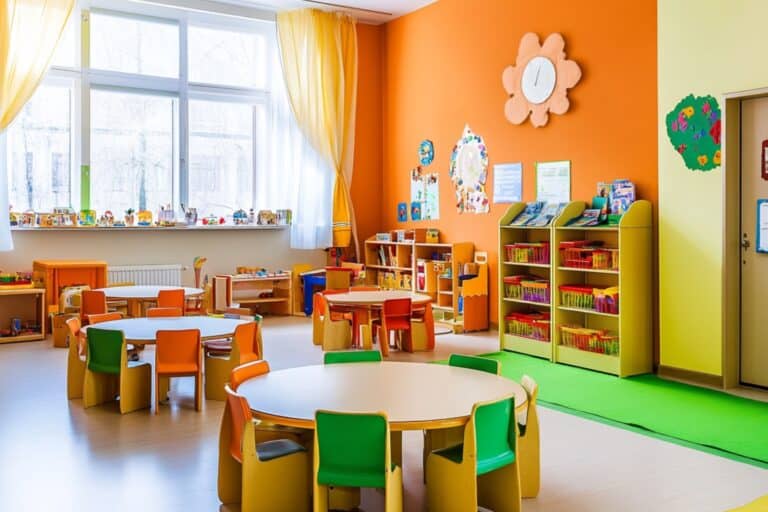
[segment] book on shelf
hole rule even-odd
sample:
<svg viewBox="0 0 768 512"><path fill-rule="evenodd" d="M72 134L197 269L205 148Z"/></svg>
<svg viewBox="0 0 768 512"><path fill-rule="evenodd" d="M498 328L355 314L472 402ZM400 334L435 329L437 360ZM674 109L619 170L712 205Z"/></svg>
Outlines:
<svg viewBox="0 0 768 512"><path fill-rule="evenodd" d="M516 217L511 221L509 225L514 226L525 226L532 220L539 215L544 207L545 203L540 201L526 203L525 209Z"/></svg>
<svg viewBox="0 0 768 512"><path fill-rule="evenodd" d="M597 226L600 222L600 209L585 209L580 217L572 220L568 223L568 226L577 227L582 227Z"/></svg>
<svg viewBox="0 0 768 512"><path fill-rule="evenodd" d="M537 227L546 227L551 223L553 219L557 217L565 206L565 203L547 203L542 209L539 214L528 222L526 226Z"/></svg>

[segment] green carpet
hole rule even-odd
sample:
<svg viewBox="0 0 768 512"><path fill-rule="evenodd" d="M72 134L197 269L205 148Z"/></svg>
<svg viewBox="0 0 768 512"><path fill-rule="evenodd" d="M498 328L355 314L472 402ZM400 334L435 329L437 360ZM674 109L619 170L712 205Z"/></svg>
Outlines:
<svg viewBox="0 0 768 512"><path fill-rule="evenodd" d="M509 352L500 352L484 356L502 362L502 375L517 381L526 373L539 383L539 400L544 406L551 404L554 408L574 411L629 426L631 430L641 429L689 446L702 447L705 451L718 450L727 456L731 455L757 462L761 467L768 463L768 403L737 397L726 393L661 379L652 374L623 379L587 370L552 363L537 358Z"/></svg>

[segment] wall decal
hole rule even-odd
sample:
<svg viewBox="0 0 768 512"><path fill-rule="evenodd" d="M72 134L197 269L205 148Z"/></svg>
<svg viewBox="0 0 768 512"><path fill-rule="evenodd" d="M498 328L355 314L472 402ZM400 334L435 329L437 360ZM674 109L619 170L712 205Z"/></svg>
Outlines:
<svg viewBox="0 0 768 512"><path fill-rule="evenodd" d="M485 184L487 179L488 165L488 159L487 150L483 138L474 134L467 124L464 129L463 135L458 141L452 152L449 174L456 190L457 204L458 213L470 212L479 213L489 213L489 201L485 191Z"/></svg>
<svg viewBox="0 0 768 512"><path fill-rule="evenodd" d="M427 166L431 164L434 158L434 143L430 140L426 139L421 142L419 149L419 158L421 166Z"/></svg>
<svg viewBox="0 0 768 512"><path fill-rule="evenodd" d="M692 170L709 171L719 166L721 162L721 112L717 100L711 96L696 96L689 94L678 103L666 116L667 135L673 147L681 156L687 167Z"/></svg>
<svg viewBox="0 0 768 512"><path fill-rule="evenodd" d="M439 219L439 174L435 173L425 173L421 166L418 166L411 170L411 203L419 203L420 209L420 218L411 220L435 220Z"/></svg>

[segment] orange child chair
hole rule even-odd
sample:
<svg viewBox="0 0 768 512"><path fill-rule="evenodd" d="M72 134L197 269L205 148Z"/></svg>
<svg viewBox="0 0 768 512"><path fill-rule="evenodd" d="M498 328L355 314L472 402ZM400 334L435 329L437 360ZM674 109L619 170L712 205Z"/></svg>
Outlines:
<svg viewBox="0 0 768 512"><path fill-rule="evenodd" d="M68 335L67 385L67 399L83 398L83 387L86 365L85 361L82 357L84 353L82 338L80 331L81 325L80 317L72 317L66 321L69 330Z"/></svg>
<svg viewBox="0 0 768 512"><path fill-rule="evenodd" d="M155 396L154 403L156 415L159 411L159 405L160 397L165 395L169 386L170 377L195 376L195 410L201 410L202 399L202 369L200 332L196 329L187 329L189 330L157 331L156 340L155 379Z"/></svg>
<svg viewBox="0 0 768 512"><path fill-rule="evenodd" d="M108 312L110 313L94 314L88 315L87 319L89 324L92 325L104 322L119 320L123 318L122 314L118 312Z"/></svg>
<svg viewBox="0 0 768 512"><path fill-rule="evenodd" d="M147 309L146 316L151 318L164 317L179 317L183 316L183 312L181 308L175 307L155 307Z"/></svg>
<svg viewBox="0 0 768 512"><path fill-rule="evenodd" d="M106 297L104 291L92 290L83 290L81 296L80 316L82 325L89 325L89 315L104 314L108 313Z"/></svg>
<svg viewBox="0 0 768 512"><path fill-rule="evenodd" d="M259 360L262 356L258 342L259 336L259 326L255 321L237 325L231 345L225 342L205 342L205 398L211 400L225 401L227 397L224 387L229 380L233 370L240 365L253 361ZM225 349L231 349L228 354L222 355Z"/></svg>
<svg viewBox="0 0 768 512"><path fill-rule="evenodd" d="M398 331L398 339L404 334L406 344L410 345L411 327L411 298L404 298L402 299L392 299L384 301L382 309L381 318L376 324L379 324L377 337L379 341L381 351L383 356L387 357L389 353L389 347L390 333L394 331ZM403 341L397 341L396 346L402 347Z"/></svg>
<svg viewBox="0 0 768 512"><path fill-rule="evenodd" d="M225 405L220 430L219 447L218 486L218 494L220 501L224 504L245 503L243 492L244 485L242 458L238 459L234 457L231 450L233 446L239 446L243 443L237 439L236 426L233 421L233 412L228 399ZM311 432L272 426L264 422L250 421L254 426L253 437L256 444L268 441L282 439L288 439L303 444L311 440ZM270 373L270 367L266 360L258 360L236 367L230 374L229 386L235 393L243 381ZM243 429L237 429L241 437ZM244 411L247 417L251 411ZM240 510L247 510L243 505ZM224 392L228 397L226 388Z"/></svg>
<svg viewBox="0 0 768 512"><path fill-rule="evenodd" d="M158 294L157 307L164 308L170 308L168 307L178 308L184 311L185 307L185 293L183 289L173 289L169 290L160 290Z"/></svg>

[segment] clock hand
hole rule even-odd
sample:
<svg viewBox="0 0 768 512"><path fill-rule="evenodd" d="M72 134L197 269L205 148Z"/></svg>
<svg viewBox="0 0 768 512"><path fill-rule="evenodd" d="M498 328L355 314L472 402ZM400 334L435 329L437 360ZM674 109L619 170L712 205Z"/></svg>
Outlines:
<svg viewBox="0 0 768 512"><path fill-rule="evenodd" d="M534 83L534 86L537 86L539 76L541 69L541 65L539 65L538 69L537 67L537 72Z"/></svg>

